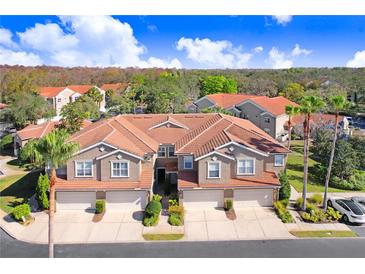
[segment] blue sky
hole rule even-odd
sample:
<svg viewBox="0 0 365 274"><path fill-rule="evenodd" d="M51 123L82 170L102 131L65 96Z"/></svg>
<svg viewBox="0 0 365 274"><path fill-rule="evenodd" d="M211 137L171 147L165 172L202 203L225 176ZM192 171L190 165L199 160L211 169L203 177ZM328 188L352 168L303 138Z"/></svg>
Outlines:
<svg viewBox="0 0 365 274"><path fill-rule="evenodd" d="M0 64L80 66L115 66L206 68L278 68L301 67L331 67L338 66L365 67L365 16L195 16L106 16L92 17L72 16L68 17L46 16L0 16Z"/></svg>

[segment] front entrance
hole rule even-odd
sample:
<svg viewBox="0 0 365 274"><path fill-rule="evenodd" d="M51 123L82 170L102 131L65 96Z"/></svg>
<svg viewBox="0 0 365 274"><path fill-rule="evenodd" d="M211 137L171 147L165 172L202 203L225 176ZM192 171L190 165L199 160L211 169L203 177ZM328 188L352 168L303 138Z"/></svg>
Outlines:
<svg viewBox="0 0 365 274"><path fill-rule="evenodd" d="M163 185L165 183L166 177L166 170L163 168L158 168L157 171L157 182L159 185Z"/></svg>

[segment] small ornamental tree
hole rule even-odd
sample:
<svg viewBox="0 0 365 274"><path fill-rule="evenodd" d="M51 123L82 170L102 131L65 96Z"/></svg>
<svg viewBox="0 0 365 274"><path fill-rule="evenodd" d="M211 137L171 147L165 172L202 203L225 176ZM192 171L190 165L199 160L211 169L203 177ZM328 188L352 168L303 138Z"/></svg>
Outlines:
<svg viewBox="0 0 365 274"><path fill-rule="evenodd" d="M47 174L42 175L41 173L40 176L39 175L37 185L36 188L36 198L39 206L44 209L48 209L49 207L49 200L48 196L50 185L50 183L49 178Z"/></svg>
<svg viewBox="0 0 365 274"><path fill-rule="evenodd" d="M279 200L285 200L290 198L291 193L291 189L288 178L286 174L287 173L281 172L279 174L279 178L281 185L281 187L279 193Z"/></svg>

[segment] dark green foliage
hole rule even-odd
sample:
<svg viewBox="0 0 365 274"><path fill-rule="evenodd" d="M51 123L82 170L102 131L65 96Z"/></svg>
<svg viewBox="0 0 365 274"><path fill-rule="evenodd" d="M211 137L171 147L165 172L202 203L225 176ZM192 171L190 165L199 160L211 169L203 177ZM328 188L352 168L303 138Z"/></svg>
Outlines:
<svg viewBox="0 0 365 274"><path fill-rule="evenodd" d="M279 178L281 185L281 187L279 193L279 200L289 199L291 194L291 187L287 176L285 172L280 172L279 174Z"/></svg>
<svg viewBox="0 0 365 274"><path fill-rule="evenodd" d="M146 209L145 210L147 214L152 215L159 215L161 211L162 207L160 202L153 200L151 201L150 201L146 207Z"/></svg>
<svg viewBox="0 0 365 274"><path fill-rule="evenodd" d="M327 219L330 221L338 221L342 218L342 214L338 211L331 207L328 207L326 213Z"/></svg>
<svg viewBox="0 0 365 274"><path fill-rule="evenodd" d="M287 207L289 204L289 199L282 199L284 200L280 200L280 201L285 208L287 208Z"/></svg>
<svg viewBox="0 0 365 274"><path fill-rule="evenodd" d="M233 207L233 200L231 199L227 199L225 202L225 209L227 210L231 210Z"/></svg>
<svg viewBox="0 0 365 274"><path fill-rule="evenodd" d="M303 203L303 199L304 198L300 197L295 201L295 208L300 209Z"/></svg>
<svg viewBox="0 0 365 274"><path fill-rule="evenodd" d="M97 200L96 203L96 212L97 214L104 213L105 211L105 200Z"/></svg>
<svg viewBox="0 0 365 274"><path fill-rule="evenodd" d="M152 196L152 200L154 201L161 202L162 196L157 194L156 194Z"/></svg>
<svg viewBox="0 0 365 274"><path fill-rule="evenodd" d="M39 207L43 209L48 209L49 207L49 199L48 194L49 196L49 191L50 183L49 178L47 174L40 174L40 177L39 175L38 180L36 188L36 197Z"/></svg>
<svg viewBox="0 0 365 274"><path fill-rule="evenodd" d="M365 190L365 171L357 170L355 170L351 176L347 179L341 179L335 176L331 178L330 186L335 187L340 189L351 190Z"/></svg>
<svg viewBox="0 0 365 274"><path fill-rule="evenodd" d="M274 205L275 211L280 219L281 219L283 223L290 223L294 222L294 220L292 216L288 210L287 210L285 205L280 201L278 201L274 203Z"/></svg>
<svg viewBox="0 0 365 274"><path fill-rule="evenodd" d="M170 214L168 220L169 224L173 226L180 226L182 225L182 221L180 215L176 214Z"/></svg>
<svg viewBox="0 0 365 274"><path fill-rule="evenodd" d="M143 220L143 225L146 226L153 226L157 224L159 217L159 215L146 215Z"/></svg>
<svg viewBox="0 0 365 274"><path fill-rule="evenodd" d="M171 225L175 226L179 226L183 224L184 216L184 209L182 206L174 205L170 205L169 208L169 217L168 221Z"/></svg>
<svg viewBox="0 0 365 274"><path fill-rule="evenodd" d="M2 150L8 147L13 143L13 139L12 134L8 134L4 136L0 139L0 150Z"/></svg>
<svg viewBox="0 0 365 274"><path fill-rule="evenodd" d="M309 203L312 203L317 205L321 205L323 201L323 196L321 194L317 193L315 194L314 194L309 198L307 199Z"/></svg>
<svg viewBox="0 0 365 274"><path fill-rule="evenodd" d="M26 218L30 216L30 208L29 204L25 204L27 203L16 206L13 210L12 213L12 214L15 220L16 219L17 221L21 221L23 216L25 218Z"/></svg>

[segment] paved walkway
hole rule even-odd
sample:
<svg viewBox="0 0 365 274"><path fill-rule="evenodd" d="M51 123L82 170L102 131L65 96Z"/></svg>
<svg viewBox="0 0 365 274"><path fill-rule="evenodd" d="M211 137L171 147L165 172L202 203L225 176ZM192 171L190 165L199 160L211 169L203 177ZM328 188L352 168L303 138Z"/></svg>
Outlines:
<svg viewBox="0 0 365 274"><path fill-rule="evenodd" d="M2 176L0 172L0 179L5 177L8 176L13 175L24 174L27 172L22 169L15 166L8 165L7 163L12 160L17 159L16 157L6 156L0 156L0 171L2 172Z"/></svg>

